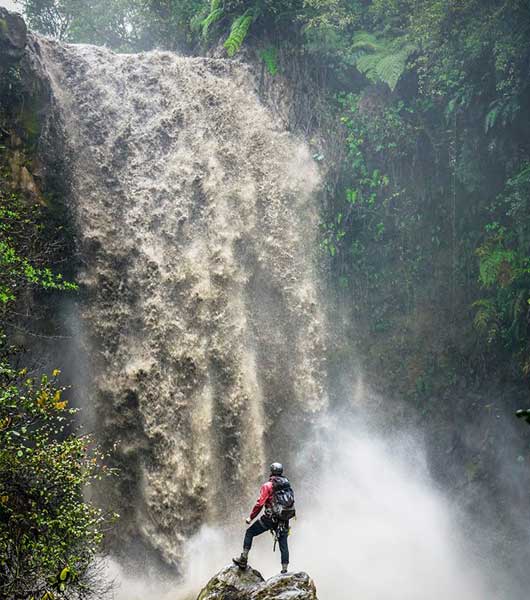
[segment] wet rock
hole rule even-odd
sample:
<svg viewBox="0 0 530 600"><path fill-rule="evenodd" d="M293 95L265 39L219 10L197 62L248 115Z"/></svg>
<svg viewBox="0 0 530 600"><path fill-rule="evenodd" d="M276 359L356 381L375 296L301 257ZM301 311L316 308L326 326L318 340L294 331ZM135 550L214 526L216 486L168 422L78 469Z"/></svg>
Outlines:
<svg viewBox="0 0 530 600"><path fill-rule="evenodd" d="M302 572L296 573L288 573L284 575L280 574L273 577L268 580L250 595L251 600L317 600L316 589L314 583L307 573Z"/></svg>
<svg viewBox="0 0 530 600"><path fill-rule="evenodd" d="M23 19L19 14L9 12L7 9L0 7L0 67L7 67L14 63L18 62L23 56L27 41L27 30L26 25Z"/></svg>
<svg viewBox="0 0 530 600"><path fill-rule="evenodd" d="M214 576L203 589L200 593L197 600L317 600L316 589L314 584L310 577L304 572L281 574L275 576L265 581L259 572L249 567L244 571L235 566L227 566Z"/></svg>
<svg viewBox="0 0 530 600"><path fill-rule="evenodd" d="M23 151L19 150L13 150L8 158L8 163L10 168L11 174L10 180L11 188L15 191L23 194L34 202L44 204L44 198L35 180L34 176L25 164L26 157Z"/></svg>
<svg viewBox="0 0 530 600"><path fill-rule="evenodd" d="M259 572L251 568L243 570L235 566L227 566L210 579L208 583L199 594L198 600L240 600L249 597L249 592L264 583L264 579Z"/></svg>

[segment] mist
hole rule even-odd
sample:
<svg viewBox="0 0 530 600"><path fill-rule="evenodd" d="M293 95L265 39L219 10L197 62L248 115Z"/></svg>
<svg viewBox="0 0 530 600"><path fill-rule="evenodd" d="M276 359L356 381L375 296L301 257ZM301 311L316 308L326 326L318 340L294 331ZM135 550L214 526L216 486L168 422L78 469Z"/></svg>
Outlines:
<svg viewBox="0 0 530 600"><path fill-rule="evenodd" d="M515 597L501 592L493 563L472 539L470 527L456 506L437 487L429 472L421 436L410 431L392 434L378 432L366 421L333 417L323 420L318 434L303 445L295 465L286 465L286 473L295 487L298 516L293 522L289 542L291 557L290 571L307 571L314 579L320 599L349 600L356 597L365 600L444 600L450 597L468 600ZM196 596L213 574L226 565L239 553L245 528L244 515L234 506L234 514L227 515L227 522L206 525L186 544L183 580L155 583L127 577L116 595L118 600L141 600L147 592L156 600L185 600ZM272 553L273 537L266 533L255 539L248 563L266 578L280 571L279 551Z"/></svg>
<svg viewBox="0 0 530 600"><path fill-rule="evenodd" d="M0 0L0 7L4 7L10 11L21 12L21 9L19 5L13 0Z"/></svg>

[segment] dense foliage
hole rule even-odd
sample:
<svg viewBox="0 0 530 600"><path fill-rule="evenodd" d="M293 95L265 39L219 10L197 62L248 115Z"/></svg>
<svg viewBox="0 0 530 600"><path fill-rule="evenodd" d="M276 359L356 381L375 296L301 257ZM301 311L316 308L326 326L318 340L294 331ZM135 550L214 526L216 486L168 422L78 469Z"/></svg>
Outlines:
<svg viewBox="0 0 530 600"><path fill-rule="evenodd" d="M99 597L102 592L97 556L100 551L106 519L102 512L83 499L84 489L93 480L100 477L107 469L101 462L102 456L89 437L75 431L73 421L75 410L70 409L57 380L60 371L55 370L50 377L29 377L27 369L17 365L22 359L21 351L8 346L6 335L0 330L0 596L14 600ZM38 290L72 290L76 287L50 268L61 245L45 221L49 219L44 206L17 191L6 171L2 175L0 190L0 314L2 326L9 330L21 319L20 306L29 312L34 303L31 293Z"/></svg>
<svg viewBox="0 0 530 600"><path fill-rule="evenodd" d="M518 390L529 384L530 364L530 4L523 0L137 0L19 0L31 28L66 41L105 44L121 52L161 47L185 53L247 58L262 65L262 76L290 79L295 114L303 114L304 131L315 145L315 157L328 173L323 195L321 234L322 263L331 264L330 281L351 326L345 337L356 341L366 374L390 395L404 396L420 408L419 414L440 417L450 439L443 442L451 453L457 445L456 418L476 417L478 404L484 407L492 382L514 382ZM61 592L82 595L102 527L101 514L82 502L80 488L98 474L90 461L86 438L67 435L62 419L70 415L54 379L26 381L24 373L4 360L1 364L0 430L2 434L0 466L8 482L21 488L21 505L13 504L13 490L0 491L0 511L8 518L28 567L24 579L5 561L1 564L2 585L38 595ZM17 299L23 301L34 289L71 289L50 265L55 260L54 238L45 232L46 206L13 192L3 172L0 191L0 317L6 321L16 313ZM468 457L461 487L488 474L479 454L498 455L495 438L488 427L480 437L478 454ZM39 130L31 111L24 110L24 128L31 137ZM17 72L11 72L7 90L18 107ZM15 551L5 529L0 532L0 554ZM56 495L41 489L43 480L57 482ZM466 392L482 384L474 399ZM33 503L49 512L26 510Z"/></svg>
<svg viewBox="0 0 530 600"><path fill-rule="evenodd" d="M404 393L415 396L432 394L432 384L450 386L453 374L473 379L480 368L518 369L518 377L528 376L527 336L529 315L526 267L529 253L526 211L530 92L528 76L530 67L530 12L527 3L467 2L450 3L427 0L419 2L372 2L363 41L368 43L372 35L394 51L387 55L374 42L371 54L382 54L371 69L357 63L371 81L342 101L342 119L348 131L347 141L349 167L342 170L344 191L333 197L330 224L325 242L333 257L344 289L368 328L370 363L381 363L386 376L393 375ZM408 57L399 57L398 42ZM386 56L392 57L393 67L386 66Z"/></svg>
<svg viewBox="0 0 530 600"><path fill-rule="evenodd" d="M101 45L105 44L124 50L142 47L142 18L141 3L133 0L98 0L87 2L80 0L23 0L22 5L29 24L36 30L46 35L67 41L88 42Z"/></svg>
<svg viewBox="0 0 530 600"><path fill-rule="evenodd" d="M89 436L70 433L75 410L70 409L57 380L59 372L54 370L51 377L28 378L26 369L16 368L4 348L0 362L0 591L4 598L21 599L86 598L96 596L102 591L98 580L96 556L102 543L105 519L101 511L82 499L83 489L93 480L102 476L106 468L101 461L102 457Z"/></svg>

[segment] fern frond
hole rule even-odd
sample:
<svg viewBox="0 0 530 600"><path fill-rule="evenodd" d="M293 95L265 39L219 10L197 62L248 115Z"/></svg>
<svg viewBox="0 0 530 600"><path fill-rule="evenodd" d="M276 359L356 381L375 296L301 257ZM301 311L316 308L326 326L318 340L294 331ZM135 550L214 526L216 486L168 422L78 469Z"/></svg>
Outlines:
<svg viewBox="0 0 530 600"><path fill-rule="evenodd" d="M514 255L513 251L503 249L502 247L493 247L488 249L483 247L481 250L479 268L479 279L482 285L487 288L491 287L495 284L503 285L503 281L499 281L499 276L502 272L503 268L511 271L511 266L514 260Z"/></svg>
<svg viewBox="0 0 530 600"><path fill-rule="evenodd" d="M247 10L244 14L235 19L231 27L231 31L229 36L224 43L225 48L229 57L233 57L240 49L254 19L253 11Z"/></svg>
<svg viewBox="0 0 530 600"><path fill-rule="evenodd" d="M271 46L260 53L260 55L266 66L268 71L271 76L275 76L278 71L278 64L277 49Z"/></svg>
<svg viewBox="0 0 530 600"><path fill-rule="evenodd" d="M219 8L212 12L203 20L202 25L202 34L205 39L208 34L208 30L211 25L216 22L221 18L223 14L223 8Z"/></svg>
<svg viewBox="0 0 530 600"><path fill-rule="evenodd" d="M373 81L377 81L377 74L376 70L378 62L380 61L380 57L375 54L364 54L357 59L356 64L357 69L369 79Z"/></svg>
<svg viewBox="0 0 530 600"><path fill-rule="evenodd" d="M499 106L494 106L487 114L485 120L485 133L489 133L487 132L494 127L498 117L500 113Z"/></svg>
<svg viewBox="0 0 530 600"><path fill-rule="evenodd" d="M497 309L493 301L484 299L474 302L472 306L477 309L473 323L476 330L483 334L489 334L486 336L490 339L497 329L497 324L498 318Z"/></svg>
<svg viewBox="0 0 530 600"><path fill-rule="evenodd" d="M388 40L384 38L378 38L369 32L359 32L353 37L351 46L352 56L352 61L360 72L373 82L381 81L387 84L393 91L406 69L408 58L417 50L416 46L403 37L392 40Z"/></svg>
<svg viewBox="0 0 530 600"><path fill-rule="evenodd" d="M352 40L351 50L361 50L369 52L376 52L380 51L382 47L375 36L373 34L366 32L360 32L355 34Z"/></svg>
<svg viewBox="0 0 530 600"><path fill-rule="evenodd" d="M407 44L395 53L384 56L378 63L375 70L380 80L386 83L393 92L399 80L405 71L407 62L410 55L415 51L415 47Z"/></svg>

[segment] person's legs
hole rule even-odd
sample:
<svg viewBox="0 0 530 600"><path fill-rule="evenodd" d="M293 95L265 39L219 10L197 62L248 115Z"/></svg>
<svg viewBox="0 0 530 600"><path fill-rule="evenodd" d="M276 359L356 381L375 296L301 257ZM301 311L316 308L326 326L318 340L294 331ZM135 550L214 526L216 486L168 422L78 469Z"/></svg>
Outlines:
<svg viewBox="0 0 530 600"><path fill-rule="evenodd" d="M281 556L282 572L286 572L289 562L288 536L289 532L289 528L283 528L279 531L278 540L280 551Z"/></svg>
<svg viewBox="0 0 530 600"><path fill-rule="evenodd" d="M252 541L254 537L259 535L270 529L270 528L263 524L261 519L256 520L246 531L244 539L243 548L248 553L252 546Z"/></svg>
<svg viewBox="0 0 530 600"><path fill-rule="evenodd" d="M268 531L273 526L267 520L262 517L256 521L246 530L244 539L242 555L238 558L234 558L233 562L241 568L245 568L247 565L248 554L252 546L252 541L254 537Z"/></svg>

